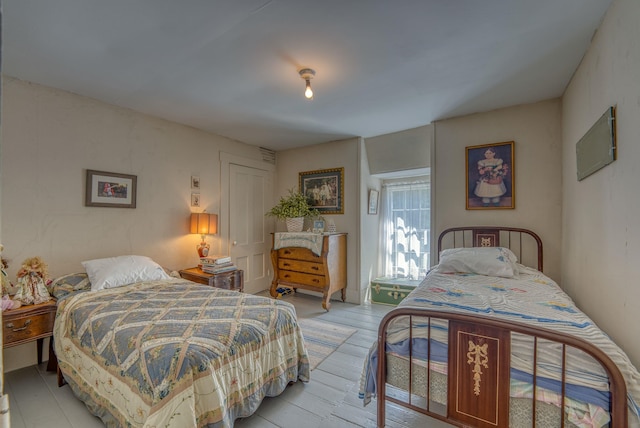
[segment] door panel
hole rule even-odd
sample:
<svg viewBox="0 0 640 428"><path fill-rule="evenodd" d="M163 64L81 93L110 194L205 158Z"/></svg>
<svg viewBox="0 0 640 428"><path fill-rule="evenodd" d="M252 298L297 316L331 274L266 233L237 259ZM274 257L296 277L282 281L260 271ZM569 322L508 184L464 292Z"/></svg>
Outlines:
<svg viewBox="0 0 640 428"><path fill-rule="evenodd" d="M248 293L256 293L269 288L271 278L268 278L270 258L270 243L268 235L265 213L268 209L266 205L266 197L269 184L270 173L264 170L235 164L230 164L229 169L229 190L230 212L229 222L230 238L230 254L238 267L244 270L244 291Z"/></svg>

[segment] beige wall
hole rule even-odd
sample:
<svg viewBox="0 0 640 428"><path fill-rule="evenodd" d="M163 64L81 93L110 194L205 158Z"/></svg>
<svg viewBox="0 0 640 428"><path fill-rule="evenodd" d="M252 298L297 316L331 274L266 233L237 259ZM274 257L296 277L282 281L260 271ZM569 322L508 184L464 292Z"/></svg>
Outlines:
<svg viewBox="0 0 640 428"><path fill-rule="evenodd" d="M468 225L503 225L528 228L539 234L544 244L544 272L555 280L560 280L561 206L561 137L560 118L561 108L559 99L534 104L518 106L436 122L435 127L435 161L431 172L435 177L433 211L436 234L449 227ZM465 210L465 146L514 141L515 161L515 209L481 210Z"/></svg>
<svg viewBox="0 0 640 428"><path fill-rule="evenodd" d="M563 238L562 250L563 258L562 281L565 288L581 308L627 352L636 367L640 367L640 345L636 327L640 320L640 221L640 202L638 195L640 180L640 28L640 3L636 0L615 0L610 8L589 49L563 96ZM611 105L617 106L617 130L618 160L578 183L576 176L575 144L604 112Z"/></svg>
<svg viewBox="0 0 640 428"><path fill-rule="evenodd" d="M190 175L200 175L202 207L193 211L219 212L220 150L248 158L261 159L259 149L191 128L137 113L58 90L5 77L3 84L3 110L1 175L2 191L2 236L5 249L3 255L10 260L9 277L14 279L22 259L37 255L45 259L52 277L82 270L81 260L124 254L148 255L169 269L179 269L197 264L196 245L201 237L188 234L187 222L190 211ZM84 185L86 168L138 175L137 209L84 207ZM36 363L35 343L4 350L5 372Z"/></svg>
<svg viewBox="0 0 640 428"><path fill-rule="evenodd" d="M359 215L360 223L360 231L359 248L357 252L360 258L360 271L359 275L360 293L360 302L365 302L369 288L370 281L379 275L379 258L380 226L379 222L381 218L380 209L380 202L381 180L372 176L370 172L368 160L367 147L363 138L360 143L360 205L362 208ZM371 189L379 191L378 202L378 214L368 214L369 193Z"/></svg>
<svg viewBox="0 0 640 428"><path fill-rule="evenodd" d="M433 125L429 125L388 134L367 138L366 137L365 144L369 169L371 174L377 174L420 169L427 168L431 165L431 148L433 136Z"/></svg>
<svg viewBox="0 0 640 428"><path fill-rule="evenodd" d="M287 194L287 189L299 189L299 172L344 167L344 214L335 214L323 215L327 219L333 220L338 232L348 232L347 243L347 301L354 303L360 303L360 286L358 278L359 258L357 254L359 235L360 189L359 179L360 137L277 152L277 178L275 188L274 202L278 200L280 196ZM284 222L276 222L276 230L284 230ZM338 299L341 294L335 293L333 298Z"/></svg>

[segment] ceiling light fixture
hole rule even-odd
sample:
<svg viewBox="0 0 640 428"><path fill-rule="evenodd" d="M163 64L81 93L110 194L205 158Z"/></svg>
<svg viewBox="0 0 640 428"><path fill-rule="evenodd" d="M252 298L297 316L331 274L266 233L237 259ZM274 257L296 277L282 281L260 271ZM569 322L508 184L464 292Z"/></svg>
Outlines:
<svg viewBox="0 0 640 428"><path fill-rule="evenodd" d="M314 77L316 73L315 70L309 68L305 68L298 71L301 78L305 80L306 84L305 90L304 94L307 99L313 99L313 92L311 88L310 80Z"/></svg>

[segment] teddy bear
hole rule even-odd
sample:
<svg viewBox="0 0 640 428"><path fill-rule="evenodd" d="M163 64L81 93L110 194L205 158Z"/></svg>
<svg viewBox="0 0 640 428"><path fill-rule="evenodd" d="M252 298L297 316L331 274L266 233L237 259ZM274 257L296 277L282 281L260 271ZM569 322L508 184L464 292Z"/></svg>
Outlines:
<svg viewBox="0 0 640 428"><path fill-rule="evenodd" d="M39 304L49 301L51 298L46 287L48 279L48 273L47 266L40 257L33 257L25 260L17 274L18 290L12 300L19 301L23 304Z"/></svg>

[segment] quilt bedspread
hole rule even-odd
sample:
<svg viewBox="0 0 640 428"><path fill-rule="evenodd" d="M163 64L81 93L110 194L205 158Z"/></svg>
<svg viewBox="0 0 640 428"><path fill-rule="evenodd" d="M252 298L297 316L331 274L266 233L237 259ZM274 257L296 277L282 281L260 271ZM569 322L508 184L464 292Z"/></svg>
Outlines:
<svg viewBox="0 0 640 428"><path fill-rule="evenodd" d="M603 349L618 366L626 380L630 415L630 426L638 426L640 422L640 375L623 351L582 312L578 309L569 296L553 281L538 271L521 266L520 279L511 279L472 274L457 274L441 273L436 270L429 273L426 278L399 306L424 308L439 311L456 312L485 315L542 327L580 337ZM568 349L571 356L567 364L567 381L578 386L575 390L608 391L607 379L603 369L589 356L574 349ZM429 337L434 341L432 361L446 362L447 327L444 321L432 320L430 331L427 324L421 326L419 321L414 321L414 353L420 348L420 341ZM524 380L530 379L531 343L515 335L512 339L512 354L511 358L512 378L516 372ZM558 361L559 345L548 343L538 346L538 375L548 379L558 379L560 370ZM402 317L389 324L387 350L401 354L408 345L408 318ZM375 390L375 366L369 358L365 363L360 388L360 396L367 402ZM374 344L371 356L377 360Z"/></svg>
<svg viewBox="0 0 640 428"><path fill-rule="evenodd" d="M199 285L178 278L164 281L145 282L108 290L81 293L67 298L60 302L54 327L55 347L60 369L78 397L108 425L158 427L229 427L236 418L248 416L255 411L264 397L279 395L290 381L309 380L309 363L301 331L296 322L295 308L287 302Z"/></svg>

